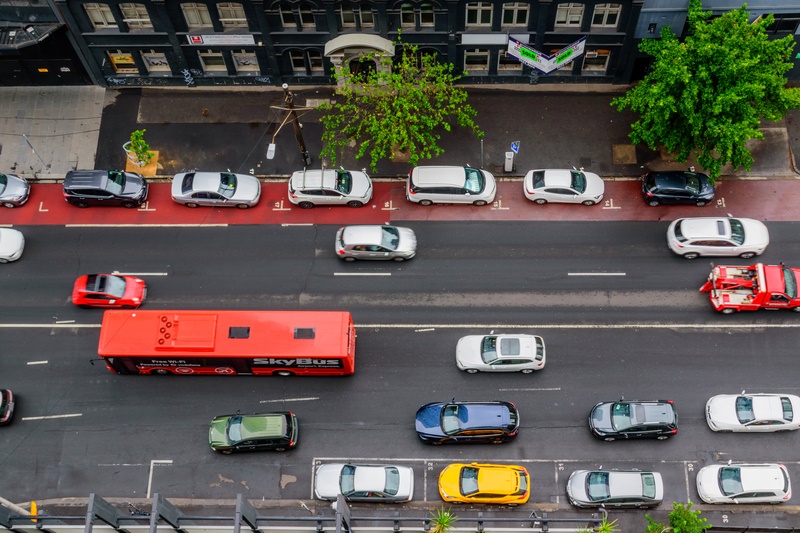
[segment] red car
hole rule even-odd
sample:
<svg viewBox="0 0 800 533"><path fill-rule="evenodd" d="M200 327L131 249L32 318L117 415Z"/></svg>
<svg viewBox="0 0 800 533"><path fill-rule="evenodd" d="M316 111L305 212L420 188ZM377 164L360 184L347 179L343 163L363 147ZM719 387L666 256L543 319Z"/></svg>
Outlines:
<svg viewBox="0 0 800 533"><path fill-rule="evenodd" d="M5 425L10 423L14 413L15 402L12 391L7 389L0 389L0 425Z"/></svg>
<svg viewBox="0 0 800 533"><path fill-rule="evenodd" d="M146 298L147 290L145 282L141 279L131 276L104 274L92 274L79 277L75 282L72 294L72 302L81 307L126 308L138 308Z"/></svg>

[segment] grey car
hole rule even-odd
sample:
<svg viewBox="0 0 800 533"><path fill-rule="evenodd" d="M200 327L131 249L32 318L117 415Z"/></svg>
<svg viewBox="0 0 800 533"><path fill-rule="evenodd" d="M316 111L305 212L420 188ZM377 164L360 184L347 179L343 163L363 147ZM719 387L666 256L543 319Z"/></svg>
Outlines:
<svg viewBox="0 0 800 533"><path fill-rule="evenodd" d="M663 499L664 489L661 475L657 472L644 472L636 470L628 471L598 471L578 470L571 474L567 483L567 493L571 504L579 508L596 507L635 508L648 508L660 505Z"/></svg>
<svg viewBox="0 0 800 533"><path fill-rule="evenodd" d="M413 468L406 466L366 464L351 464L334 463L320 465L316 470L314 484L314 493L316 498L326 500L335 500L340 493L349 501L384 503L403 502L409 501L413 499L414 479Z"/></svg>
<svg viewBox="0 0 800 533"><path fill-rule="evenodd" d="M341 227L336 234L335 247L337 256L347 261L353 261L357 259L372 260L393 260L398 262L413 258L416 254L417 240L414 231L408 228L388 225L354 225Z"/></svg>
<svg viewBox="0 0 800 533"><path fill-rule="evenodd" d="M9 174L0 174L0 203L7 208L12 208L24 205L29 200L30 186L26 180L20 176Z"/></svg>
<svg viewBox="0 0 800 533"><path fill-rule="evenodd" d="M190 172L177 174L173 177L171 192L173 201L191 208L195 208L199 206L248 208L256 205L260 199L261 191L260 182L255 176L225 172Z"/></svg>

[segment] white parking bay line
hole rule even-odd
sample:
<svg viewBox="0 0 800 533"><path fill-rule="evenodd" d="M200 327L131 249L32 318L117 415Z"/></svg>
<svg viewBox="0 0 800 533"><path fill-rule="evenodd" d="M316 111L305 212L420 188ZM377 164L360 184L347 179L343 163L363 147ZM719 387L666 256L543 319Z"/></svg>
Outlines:
<svg viewBox="0 0 800 533"><path fill-rule="evenodd" d="M319 397L306 397L302 398L294 398L280 399L266 400L262 400L258 403L272 403L281 402L304 401L310 401L319 400Z"/></svg>
<svg viewBox="0 0 800 533"><path fill-rule="evenodd" d="M40 361L31 361L27 362L27 365L31 365L48 364L48 360L42 360Z"/></svg>
<svg viewBox="0 0 800 533"><path fill-rule="evenodd" d="M391 276L391 272L386 272L364 273L351 273L335 272L333 276Z"/></svg>
<svg viewBox="0 0 800 533"><path fill-rule="evenodd" d="M566 274L569 276L626 276L626 272L570 272Z"/></svg>
<svg viewBox="0 0 800 533"><path fill-rule="evenodd" d="M114 271L111 273L116 275L139 276L167 276L170 275L166 272L124 272Z"/></svg>
<svg viewBox="0 0 800 533"><path fill-rule="evenodd" d="M32 417L24 417L20 420L25 421L40 420L65 418L78 417L82 416L82 413L77 413L73 414L51 415L46 416Z"/></svg>
<svg viewBox="0 0 800 533"><path fill-rule="evenodd" d="M500 392L506 392L513 391L511 392L524 391L560 391L561 389L559 386L554 388L513 388L499 389Z"/></svg>

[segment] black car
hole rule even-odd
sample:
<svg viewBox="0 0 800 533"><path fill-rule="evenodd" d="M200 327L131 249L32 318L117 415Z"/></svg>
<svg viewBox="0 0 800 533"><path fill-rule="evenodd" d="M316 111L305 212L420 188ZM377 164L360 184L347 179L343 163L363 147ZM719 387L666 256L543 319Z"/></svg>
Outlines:
<svg viewBox="0 0 800 533"><path fill-rule="evenodd" d="M9 424L13 418L15 403L14 396L11 390L5 389L0 389L0 425Z"/></svg>
<svg viewBox="0 0 800 533"><path fill-rule="evenodd" d="M426 443L436 445L447 443L501 443L511 441L518 433L520 422L518 410L513 403L500 401L486 402L453 402L446 403L430 403L423 406L416 412L416 430L420 439Z"/></svg>
<svg viewBox="0 0 800 533"><path fill-rule="evenodd" d="M705 174L691 171L653 171L645 174L641 177L643 198L648 205L655 206L662 204L693 204L699 206L705 206L713 200L715 193L715 188L709 177Z"/></svg>
<svg viewBox="0 0 800 533"><path fill-rule="evenodd" d="M135 208L146 202L148 193L148 184L141 174L114 170L75 170L67 173L63 185L63 193L65 201L79 208L85 208L91 206L120 206L128 208Z"/></svg>
<svg viewBox="0 0 800 533"><path fill-rule="evenodd" d="M678 417L672 400L636 401L625 401L621 399L617 402L601 402L594 406L589 417L589 425L593 435L598 438L608 441L619 439L656 438L660 440L665 440L677 433L677 427Z"/></svg>

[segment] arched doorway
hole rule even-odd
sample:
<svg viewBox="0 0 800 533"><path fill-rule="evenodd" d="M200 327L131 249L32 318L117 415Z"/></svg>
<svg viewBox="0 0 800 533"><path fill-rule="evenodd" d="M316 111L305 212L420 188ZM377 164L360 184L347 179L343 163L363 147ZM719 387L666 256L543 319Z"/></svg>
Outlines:
<svg viewBox="0 0 800 533"><path fill-rule="evenodd" d="M364 55L371 52L377 54L393 57L395 52L395 45L390 41L379 36L359 33L348 33L340 36L326 43L324 54L330 59L337 73L345 64L356 76L365 77L370 73L382 68L379 57L377 60L360 61Z"/></svg>

